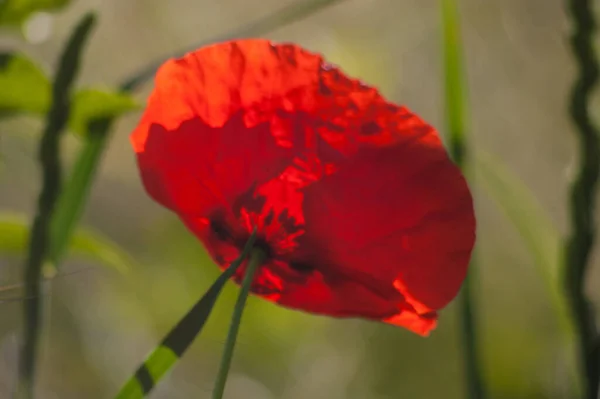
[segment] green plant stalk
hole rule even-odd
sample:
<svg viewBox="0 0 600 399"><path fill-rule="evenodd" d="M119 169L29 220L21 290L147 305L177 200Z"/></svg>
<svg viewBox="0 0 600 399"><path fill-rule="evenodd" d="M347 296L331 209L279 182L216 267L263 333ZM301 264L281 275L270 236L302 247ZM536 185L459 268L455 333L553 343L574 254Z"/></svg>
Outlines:
<svg viewBox="0 0 600 399"><path fill-rule="evenodd" d="M445 85L445 105L447 125L447 129L449 136L449 152L454 161L467 174L465 107L466 103L465 94L463 90L465 84L463 76L462 54L457 6L453 0L442 0L443 42ZM476 296L475 290L476 278L476 270L475 263L472 259L469 269L469 273L464 281L459 299L459 313L462 343L465 351L465 370L468 398L473 399L482 399L486 397L482 373L481 361L479 357L478 348Z"/></svg>
<svg viewBox="0 0 600 399"><path fill-rule="evenodd" d="M177 324L151 353L134 374L130 377L114 399L141 399L148 395L160 380L183 355L200 332L205 324L223 287L249 255L254 245L256 238L256 229L254 229L241 254L218 278L209 289L192 308Z"/></svg>
<svg viewBox="0 0 600 399"><path fill-rule="evenodd" d="M37 211L32 224L27 259L24 271L25 298L23 302L24 306L24 335L19 357L19 380L17 386L16 397L28 399L33 397L37 351L41 326L42 299L40 294L43 265L47 258L50 241L50 229L52 214L61 189L60 138L68 120L70 109L70 94L79 66L81 52L96 19L93 12L85 15L74 31L62 55L52 90L52 102L40 144L39 157L42 175L42 186L38 201Z"/></svg>
<svg viewBox="0 0 600 399"><path fill-rule="evenodd" d="M600 135L589 113L592 96L597 84L599 75L599 65L594 49L594 34L595 28L593 0L568 0L566 4L574 25L574 30L570 40L573 54L578 66L579 75L573 86L570 105L570 114L577 128L579 165L576 176L571 185L570 198L571 234L566 241L563 273L566 295L570 302L571 311L577 327L579 354L585 378L585 398L597 399L600 380L600 342L592 306L585 296L585 285L587 270L595 237L594 225L596 192L600 169Z"/></svg>
<svg viewBox="0 0 600 399"><path fill-rule="evenodd" d="M467 397L471 399L481 399L486 397L478 352L477 348L478 338L476 320L476 311L475 300L476 296L475 287L473 282L477 281L476 276L476 265L475 261L471 261L469 268L469 274L464 281L459 298L459 312L462 344L465 351L464 357L465 365L465 374L467 385Z"/></svg>
<svg viewBox="0 0 600 399"><path fill-rule="evenodd" d="M54 267L58 267L67 248L79 218L83 211L109 136L114 118L98 120L90 127L77 158L73 175L68 180L64 190L64 198L60 198L56 215L52 222L52 229L57 238L51 242L51 260ZM261 19L240 28L228 34L216 36L202 41L187 49L176 54L178 56L190 50L212 43L244 37L258 36L307 17L314 13L344 0L310 0L293 4ZM132 92L151 79L163 60L151 63L124 80L120 85L120 89L124 92Z"/></svg>
<svg viewBox="0 0 600 399"><path fill-rule="evenodd" d="M247 267L238 298L235 305L230 326L226 340L220 366L218 372L212 396L213 399L222 399L231 363L243 312L248 297L255 273L258 268L263 262L265 258L265 254L260 248L254 248L251 252Z"/></svg>

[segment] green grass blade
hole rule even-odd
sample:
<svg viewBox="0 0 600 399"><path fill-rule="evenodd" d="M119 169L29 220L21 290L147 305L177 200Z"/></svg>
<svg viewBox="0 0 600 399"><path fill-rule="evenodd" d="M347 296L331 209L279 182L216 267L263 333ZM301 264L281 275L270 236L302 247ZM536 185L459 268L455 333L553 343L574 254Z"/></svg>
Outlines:
<svg viewBox="0 0 600 399"><path fill-rule="evenodd" d="M100 263L115 269L120 272L125 273L135 267L132 259L125 251L107 238L99 234L86 229L79 228L75 232L70 245L70 250L73 255L83 257ZM30 232L24 217L12 214L4 214L0 213L0 255L20 256L26 248Z"/></svg>
<svg viewBox="0 0 600 399"><path fill-rule="evenodd" d="M572 317L569 311L567 300L562 291L563 278L560 272L560 264L563 257L561 236L556 226L525 184L503 166L501 162L488 153L479 150L476 154L474 167L477 173L477 183L498 205L503 212L516 228L523 242L532 255L537 269L546 287L554 311L558 320L567 368L568 368L574 397L580 397L582 386L582 382L573 345L576 340L576 332Z"/></svg>
<svg viewBox="0 0 600 399"><path fill-rule="evenodd" d="M151 353L134 374L127 381L123 387L115 397L115 399L142 399L152 390L160 380L182 356L200 332L205 324L224 285L248 256L252 249L256 238L256 228L245 245L241 254L218 278L204 295L178 323Z"/></svg>
<svg viewBox="0 0 600 399"><path fill-rule="evenodd" d="M524 183L502 165L502 162L483 150L477 150L475 158L475 169L477 177L477 183L498 205L518 231L524 243L531 253L540 274L550 290L557 293L560 287L559 265L561 257L561 237L556 226L545 212L538 201Z"/></svg>
<svg viewBox="0 0 600 399"><path fill-rule="evenodd" d="M40 145L39 158L42 175L42 187L39 195L37 211L32 224L28 255L24 271L25 296L24 303L24 336L19 359L19 376L17 398L29 399L33 397L37 349L41 327L41 316L42 300L40 295L42 267L47 258L50 240L50 229L52 214L61 189L61 170L59 149L61 134L66 127L70 111L70 103L71 89L78 71L83 48L96 20L95 14L91 13L85 15L73 32L63 52L53 84L52 99Z"/></svg>
<svg viewBox="0 0 600 399"><path fill-rule="evenodd" d="M448 146L450 154L454 161L466 175L467 171L466 102L464 89L466 85L463 75L462 54L462 48L460 34L460 27L457 6L453 0L442 0L441 4L442 12L445 90L445 108L448 138ZM464 350L465 372L469 399L484 399L486 395L482 373L482 366L478 346L477 314L475 285L477 268L473 259L467 276L464 282L459 299L459 315L461 323L461 336L463 343Z"/></svg>

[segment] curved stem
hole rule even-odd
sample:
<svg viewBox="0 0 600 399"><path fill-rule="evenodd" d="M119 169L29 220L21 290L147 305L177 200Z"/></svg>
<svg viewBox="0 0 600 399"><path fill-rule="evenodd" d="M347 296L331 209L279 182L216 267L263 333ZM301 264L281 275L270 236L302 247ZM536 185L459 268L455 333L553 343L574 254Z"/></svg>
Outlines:
<svg viewBox="0 0 600 399"><path fill-rule="evenodd" d="M265 255L261 249L255 248L251 252L239 295L235 305L230 326L226 340L220 366L215 383L212 399L222 399L232 359L238 332L243 312L253 279L254 275L260 264L264 261Z"/></svg>

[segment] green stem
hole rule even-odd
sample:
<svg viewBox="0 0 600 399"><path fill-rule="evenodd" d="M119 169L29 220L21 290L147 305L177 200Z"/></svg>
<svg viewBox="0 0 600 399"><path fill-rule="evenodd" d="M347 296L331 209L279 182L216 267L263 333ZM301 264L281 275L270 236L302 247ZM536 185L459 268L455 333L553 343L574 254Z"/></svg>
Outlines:
<svg viewBox="0 0 600 399"><path fill-rule="evenodd" d="M178 58L183 54L203 46L210 44L236 39L260 36L266 33L305 18L325 8L339 3L344 0L307 0L305 1L297 1L263 18L253 22L226 34L213 37L207 40L203 40L184 50L176 52L173 56ZM159 67L165 61L164 57L152 63L151 63L128 78L122 83L121 88L126 91L132 91L153 77Z"/></svg>
<svg viewBox="0 0 600 399"><path fill-rule="evenodd" d="M261 249L256 248L251 251L244 279L242 283L240 291L234 310L222 357L220 366L215 383L212 399L222 399L231 363L243 312L245 305L251 286L255 272L265 259L265 254Z"/></svg>
<svg viewBox="0 0 600 399"><path fill-rule="evenodd" d="M597 398L600 381L600 341L594 319L594 311L584 292L588 266L595 237L594 217L595 210L596 192L600 169L600 135L592 120L589 110L591 106L592 97L599 78L599 67L594 48L594 36L595 28L593 0L568 0L567 5L575 26L571 38L571 46L578 68L579 75L572 89L570 108L570 114L577 128L579 165L576 177L572 183L570 195L571 214L571 233L566 242L566 249L563 268L566 295L570 302L571 310L577 328L579 352L586 385L585 397L591 399Z"/></svg>
<svg viewBox="0 0 600 399"><path fill-rule="evenodd" d="M456 164L467 174L469 161L467 143L465 79L463 75L462 52L459 17L456 2L452 0L442 0L441 4L443 27L443 42L445 89L445 104L448 138L449 153ZM461 335L464 351L465 370L468 398L473 399L482 399L487 397L483 380L481 362L478 355L478 344L475 285L477 280L475 262L472 261L469 268L469 274L464 281L459 301L459 315L461 327Z"/></svg>
<svg viewBox="0 0 600 399"><path fill-rule="evenodd" d="M474 299L476 296L474 291L475 271L474 262L471 262L469 274L463 284L461 296L459 297L460 305L459 309L461 325L461 335L463 346L465 353L465 370L467 385L468 398L473 399L481 399L485 397L485 393L482 376L479 365L480 361L477 348L478 339L475 321L476 308Z"/></svg>

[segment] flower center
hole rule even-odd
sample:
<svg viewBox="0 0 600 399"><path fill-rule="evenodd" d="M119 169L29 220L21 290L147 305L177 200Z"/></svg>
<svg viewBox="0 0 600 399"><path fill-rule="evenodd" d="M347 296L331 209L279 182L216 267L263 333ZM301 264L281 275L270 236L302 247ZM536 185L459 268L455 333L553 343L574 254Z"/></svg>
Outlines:
<svg viewBox="0 0 600 399"><path fill-rule="evenodd" d="M302 274L311 274L315 269L313 265L306 262L291 260L284 256L280 256L274 248L274 244L270 243L264 232L259 231L258 236L253 247L260 249L265 255L264 263L266 264L275 259L282 261L295 271ZM241 252L249 236L245 234L236 233L226 222L223 218L216 214L211 217L209 223L210 229L217 239L220 241L228 243L234 246Z"/></svg>

